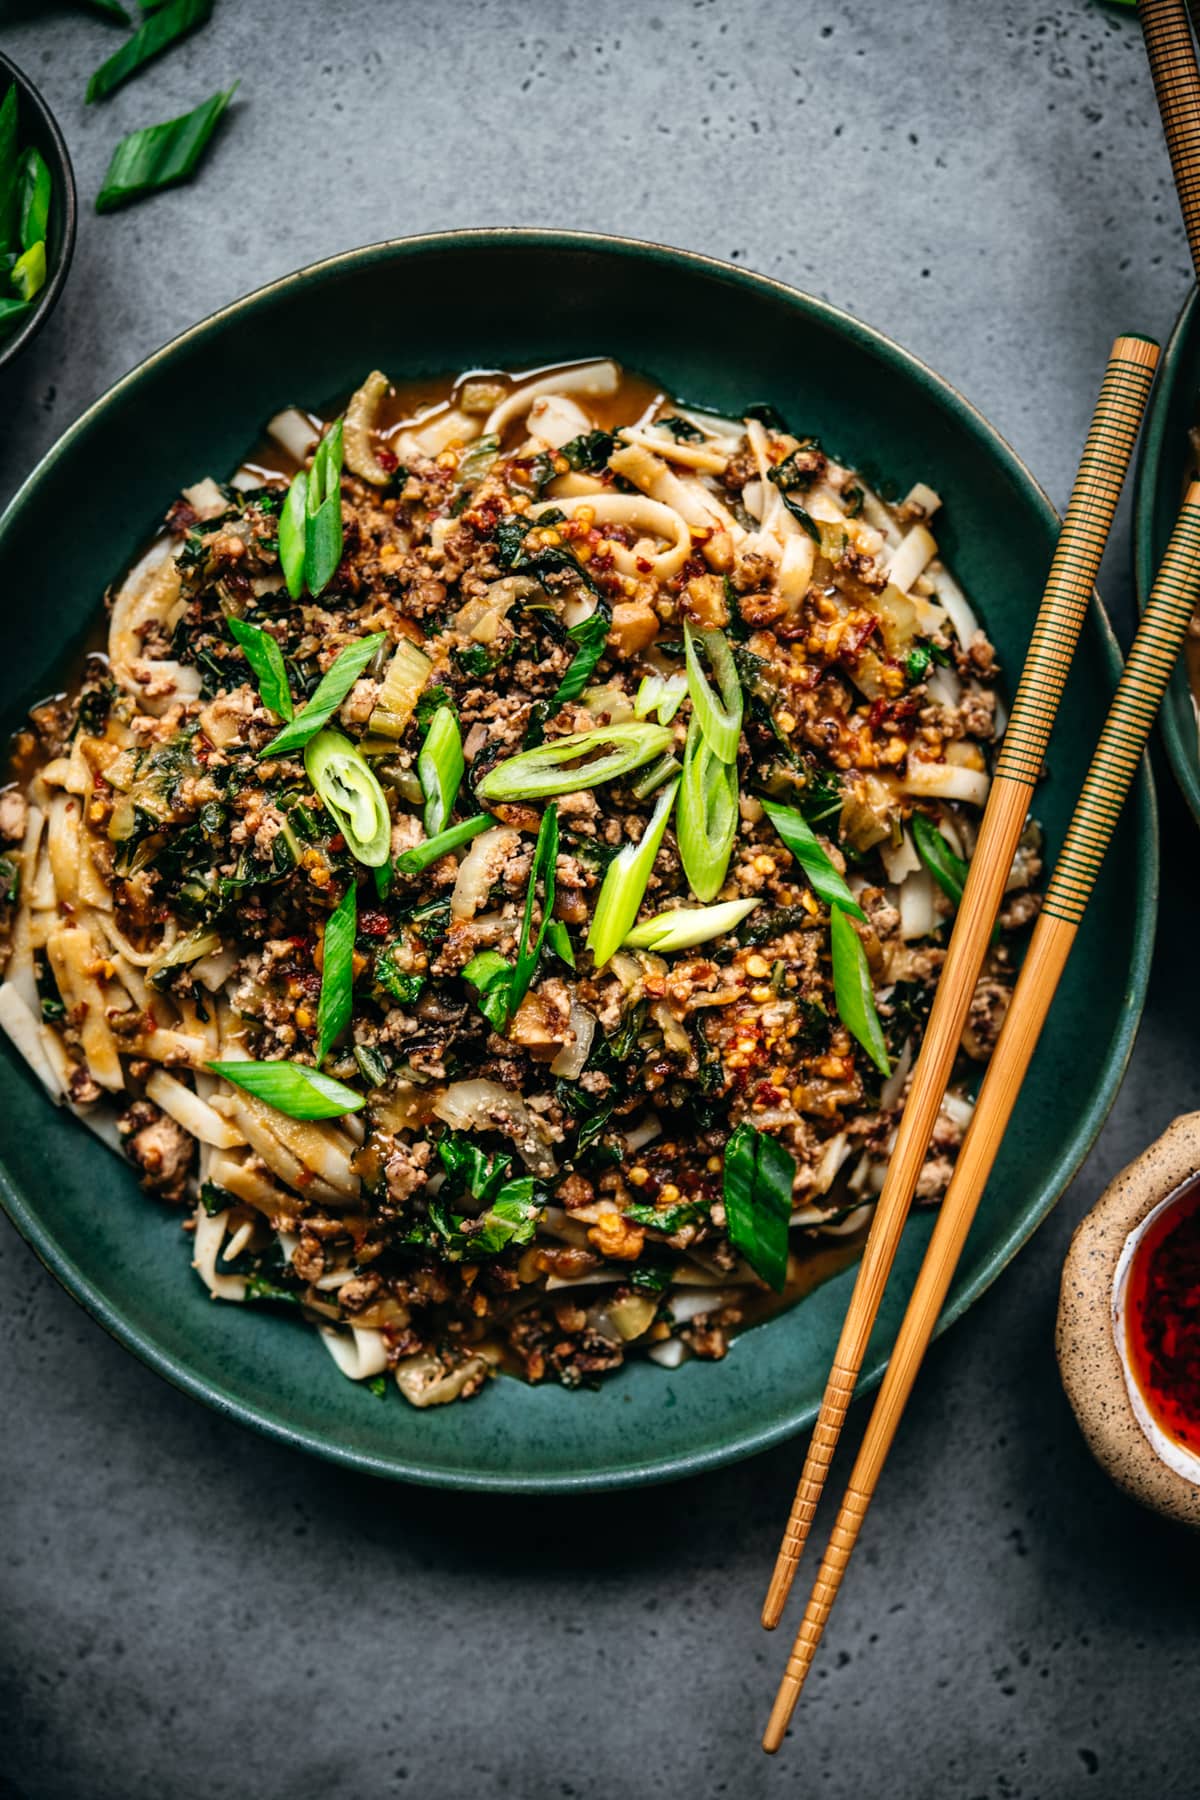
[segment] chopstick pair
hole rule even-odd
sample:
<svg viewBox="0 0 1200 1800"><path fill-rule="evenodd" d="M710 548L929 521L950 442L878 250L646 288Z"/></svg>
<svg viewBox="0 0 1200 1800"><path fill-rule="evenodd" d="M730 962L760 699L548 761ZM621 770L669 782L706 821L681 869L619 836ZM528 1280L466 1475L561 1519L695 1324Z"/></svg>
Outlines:
<svg viewBox="0 0 1200 1800"><path fill-rule="evenodd" d="M1200 593L1200 483L1189 488L1097 748L914 1290L766 1730L763 1748L773 1752L781 1742L917 1374L1099 869ZM767 1627L777 1624L817 1504L904 1222L1008 870L1015 803L1008 783L1035 783L1157 361L1157 347L1145 340L1118 339L1109 364L1014 705L1022 730L1015 740L1010 725L912 1088L762 1617ZM1139 9L1194 263L1200 275L1200 73L1183 0L1142 0ZM933 1052L925 1054L936 1022L939 1029Z"/></svg>

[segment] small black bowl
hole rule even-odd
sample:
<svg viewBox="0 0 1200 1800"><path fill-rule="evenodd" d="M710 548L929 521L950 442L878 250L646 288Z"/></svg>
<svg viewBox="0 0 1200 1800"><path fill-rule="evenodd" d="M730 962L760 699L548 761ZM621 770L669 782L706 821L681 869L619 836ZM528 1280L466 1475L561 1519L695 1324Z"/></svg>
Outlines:
<svg viewBox="0 0 1200 1800"><path fill-rule="evenodd" d="M18 93L18 145L21 150L31 144L39 150L50 171L53 184L47 246L47 278L31 314L17 330L0 341L0 370L12 362L33 339L57 302L66 278L75 242L77 205L74 176L66 145L54 117L35 86L7 57L0 53L0 99L13 81Z"/></svg>

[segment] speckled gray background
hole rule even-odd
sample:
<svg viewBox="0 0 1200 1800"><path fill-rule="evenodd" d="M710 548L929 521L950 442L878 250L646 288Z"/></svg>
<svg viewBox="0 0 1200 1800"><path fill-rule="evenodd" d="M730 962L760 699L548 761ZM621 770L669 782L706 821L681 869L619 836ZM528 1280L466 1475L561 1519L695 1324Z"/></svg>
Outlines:
<svg viewBox="0 0 1200 1800"><path fill-rule="evenodd" d="M389 1488L305 1461L224 1423L165 1387L91 1325L0 1225L0 1795L5 1800L333 1800L344 1795L422 1800L820 1795L832 1800L1194 1795L1199 1787L1197 1546L1118 1497L1089 1462L1059 1389L1051 1346L1059 1266L1071 1229L1113 1172L1198 1095L1194 973L1184 973L1197 838L1159 763L1167 876L1150 1006L1124 1090L1086 1170L1010 1273L931 1355L791 1740L772 1764L755 1747L785 1643L759 1631L757 1607L797 1464L798 1445L694 1483L612 1498L510 1502ZM598 0L474 0L464 7L379 0L222 0L211 26L97 109L81 104L87 74L118 40L101 21L50 3L4 13L0 41L42 87L68 135L84 205L74 271L62 304L34 350L0 380L0 500L87 402L146 353L214 307L312 258L391 234L497 221L558 224L660 238L783 276L880 326L940 368L1003 430L1062 503L1108 342L1123 327L1165 336L1190 274L1138 30L1124 12L1083 0L1046 7L1013 0L665 0L621 7ZM121 132L186 109L238 75L243 90L199 182L107 220L86 210ZM1109 558L1105 594L1123 636L1131 621L1126 527Z"/></svg>

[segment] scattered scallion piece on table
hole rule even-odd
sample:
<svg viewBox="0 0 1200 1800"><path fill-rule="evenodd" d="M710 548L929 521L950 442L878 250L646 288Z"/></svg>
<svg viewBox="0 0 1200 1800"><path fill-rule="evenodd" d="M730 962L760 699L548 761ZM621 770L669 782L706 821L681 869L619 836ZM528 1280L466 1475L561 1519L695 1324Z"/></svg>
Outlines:
<svg viewBox="0 0 1200 1800"><path fill-rule="evenodd" d="M890 1061L875 1003L866 952L850 918L838 904L831 907L831 943L835 998L839 1016L883 1076L891 1074Z"/></svg>
<svg viewBox="0 0 1200 1800"><path fill-rule="evenodd" d="M547 798L593 787L629 773L655 758L672 743L672 733L668 728L633 723L605 727L560 738L514 755L487 771L476 789L483 801L494 802Z"/></svg>
<svg viewBox="0 0 1200 1800"><path fill-rule="evenodd" d="M677 907L663 912L635 927L626 934L623 945L629 948L641 948L656 952L673 952L691 948L732 930L761 902L754 897L696 908Z"/></svg>
<svg viewBox="0 0 1200 1800"><path fill-rule="evenodd" d="M696 898L706 902L714 898L725 880L738 822L738 781L736 764L723 762L704 736L697 712L693 712L685 751L676 833L685 873Z"/></svg>
<svg viewBox="0 0 1200 1800"><path fill-rule="evenodd" d="M742 691L733 656L723 633L718 630L700 630L685 622L684 638L688 688L701 731L714 754L727 764L736 761L743 712ZM720 697L715 693L704 672L700 659L701 648L707 654L717 679Z"/></svg>
<svg viewBox="0 0 1200 1800"><path fill-rule="evenodd" d="M352 855L367 867L380 867L388 861L391 839L391 825L386 797L368 763L351 741L335 730L325 729L309 740L304 751L304 764L311 783L338 826Z"/></svg>
<svg viewBox="0 0 1200 1800"><path fill-rule="evenodd" d="M317 598L327 587L341 561L343 546L340 481L343 457L343 421L339 417L323 436L314 453L307 480L304 574L310 593Z"/></svg>
<svg viewBox="0 0 1200 1800"><path fill-rule="evenodd" d="M339 1081L309 1066L284 1060L237 1060L229 1062L212 1062L206 1065L211 1071L285 1115L300 1120L328 1119L359 1111L365 1103L365 1097Z"/></svg>
<svg viewBox="0 0 1200 1800"><path fill-rule="evenodd" d="M169 0L144 21L126 42L93 73L87 86L86 101L91 103L111 93L139 69L188 33L208 21L213 9L213 0Z"/></svg>
<svg viewBox="0 0 1200 1800"><path fill-rule="evenodd" d="M397 874L416 875L444 855L461 847L494 822L490 814L480 813L449 827L395 858L393 866Z"/></svg>
<svg viewBox="0 0 1200 1800"><path fill-rule="evenodd" d="M308 478L307 471L302 470L294 476L279 516L278 533L278 554L288 592L292 599L299 599L304 590L305 522Z"/></svg>
<svg viewBox="0 0 1200 1800"><path fill-rule="evenodd" d="M634 925L680 784L677 779L662 790L641 840L625 845L607 866L586 942L598 967L605 965L627 939Z"/></svg>
<svg viewBox="0 0 1200 1800"><path fill-rule="evenodd" d="M723 1194L730 1241L755 1271L778 1293L784 1289L787 1274L789 1225L796 1168L792 1156L779 1141L745 1121L737 1126L727 1142L724 1160Z"/></svg>
<svg viewBox="0 0 1200 1800"><path fill-rule="evenodd" d="M829 905L835 904L858 919L865 920L865 916L843 878L819 843L811 827L798 810L761 797L762 807L784 843L803 868L815 893Z"/></svg>
<svg viewBox="0 0 1200 1800"><path fill-rule="evenodd" d="M387 640L387 633L373 633L349 645L340 652L305 705L260 754L261 758L284 756L302 748L327 722L340 706L367 665Z"/></svg>
<svg viewBox="0 0 1200 1800"><path fill-rule="evenodd" d="M465 770L461 734L456 713L449 705L438 708L431 721L418 757L417 770L425 801L423 819L427 837L433 839L444 829L452 813Z"/></svg>
<svg viewBox="0 0 1200 1800"><path fill-rule="evenodd" d="M116 147L95 205L97 213L108 213L147 194L191 178L222 115L237 90L237 82L230 89L216 93L191 112L168 121L143 128L126 136Z"/></svg>
<svg viewBox="0 0 1200 1800"><path fill-rule="evenodd" d="M318 1037L315 1055L318 1066L323 1062L335 1040L349 1022L352 1010L353 966L357 928L357 891L353 880L326 923L322 949L322 977L317 1017Z"/></svg>
<svg viewBox="0 0 1200 1800"><path fill-rule="evenodd" d="M262 702L272 712L289 722L294 717L294 711L282 652L276 639L262 628L244 620L231 616L228 620L230 632L243 650L257 681Z"/></svg>

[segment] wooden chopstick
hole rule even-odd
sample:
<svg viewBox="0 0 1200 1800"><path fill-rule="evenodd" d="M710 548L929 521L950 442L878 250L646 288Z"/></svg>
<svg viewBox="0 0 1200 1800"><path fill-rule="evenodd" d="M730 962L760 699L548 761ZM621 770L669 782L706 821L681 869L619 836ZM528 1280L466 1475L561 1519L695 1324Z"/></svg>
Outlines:
<svg viewBox="0 0 1200 1800"><path fill-rule="evenodd" d="M1181 648L1200 592L1200 481L1189 487L1093 758L1020 975L916 1283L764 1735L763 1748L772 1752L779 1746L811 1663L937 1320L1104 856Z"/></svg>
<svg viewBox="0 0 1200 1800"><path fill-rule="evenodd" d="M1142 25L1153 81L1194 266L1200 277L1200 72L1185 0L1140 0L1138 12Z"/></svg>
<svg viewBox="0 0 1200 1800"><path fill-rule="evenodd" d="M1113 345L1012 709L959 910L885 1178L762 1613L764 1627L773 1629L782 1613L854 1389L942 1101L1011 866L1095 579L1158 360L1158 347L1152 340L1125 334Z"/></svg>

